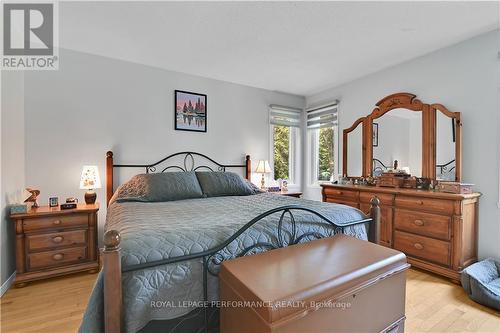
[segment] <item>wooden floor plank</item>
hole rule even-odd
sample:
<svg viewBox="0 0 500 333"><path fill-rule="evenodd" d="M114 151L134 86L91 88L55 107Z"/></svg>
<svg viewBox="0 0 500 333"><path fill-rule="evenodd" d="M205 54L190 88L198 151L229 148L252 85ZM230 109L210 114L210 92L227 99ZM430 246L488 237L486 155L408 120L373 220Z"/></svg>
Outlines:
<svg viewBox="0 0 500 333"><path fill-rule="evenodd" d="M1 332L16 333L59 333L76 332L78 328L97 275L85 273L32 283L21 289L13 288L8 291L0 301L0 322ZM409 269L407 277L406 308L407 319L404 331L412 333L434 332L467 332L500 333L500 314L496 311L477 304L469 299L461 287L450 282L446 279L415 269Z"/></svg>

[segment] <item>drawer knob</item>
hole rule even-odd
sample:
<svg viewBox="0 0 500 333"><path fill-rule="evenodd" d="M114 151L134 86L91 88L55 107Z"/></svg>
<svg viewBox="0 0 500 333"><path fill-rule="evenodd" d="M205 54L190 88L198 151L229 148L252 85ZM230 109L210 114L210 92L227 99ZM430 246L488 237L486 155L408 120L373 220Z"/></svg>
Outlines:
<svg viewBox="0 0 500 333"><path fill-rule="evenodd" d="M424 221L418 219L414 221L414 224L417 226L422 226L424 225Z"/></svg>
<svg viewBox="0 0 500 333"><path fill-rule="evenodd" d="M52 238L52 241L55 243L61 243L63 241L63 237L61 236L56 236Z"/></svg>
<svg viewBox="0 0 500 333"><path fill-rule="evenodd" d="M59 261L57 260L62 260L64 256L64 254L60 253L55 254L53 255L53 259Z"/></svg>
<svg viewBox="0 0 500 333"><path fill-rule="evenodd" d="M61 223L61 221L60 220L56 220L52 223L55 225L60 225Z"/></svg>
<svg viewBox="0 0 500 333"><path fill-rule="evenodd" d="M424 202L420 200L421 201L418 201L419 206L420 205L423 205L424 203Z"/></svg>
<svg viewBox="0 0 500 333"><path fill-rule="evenodd" d="M417 250L421 250L425 247L423 245L419 243L415 243L414 246Z"/></svg>

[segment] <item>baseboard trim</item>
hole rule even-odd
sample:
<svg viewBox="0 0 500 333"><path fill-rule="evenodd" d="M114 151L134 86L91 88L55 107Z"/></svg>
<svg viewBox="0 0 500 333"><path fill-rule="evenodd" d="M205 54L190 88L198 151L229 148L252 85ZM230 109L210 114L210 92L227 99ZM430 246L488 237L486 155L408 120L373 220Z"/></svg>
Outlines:
<svg viewBox="0 0 500 333"><path fill-rule="evenodd" d="M12 285L14 281L16 276L16 272L13 272L11 276L1 285L0 294L0 298L3 297L3 296Z"/></svg>

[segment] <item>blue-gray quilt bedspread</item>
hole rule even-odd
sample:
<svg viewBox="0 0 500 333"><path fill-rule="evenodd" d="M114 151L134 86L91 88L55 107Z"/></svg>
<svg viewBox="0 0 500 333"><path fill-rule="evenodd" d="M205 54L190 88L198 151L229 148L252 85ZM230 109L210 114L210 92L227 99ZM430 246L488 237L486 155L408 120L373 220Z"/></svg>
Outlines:
<svg viewBox="0 0 500 333"><path fill-rule="evenodd" d="M274 208L289 205L298 205L312 209L339 225L365 218L362 212L356 209L342 205L305 200L268 193L252 195L204 198L165 202L146 203L142 202L112 202L108 209L106 226L106 230L117 229L121 234L122 269L138 264L200 252L213 248L226 240L245 224L260 214ZM152 320L164 320L178 317L191 311L196 303L203 300L202 259L191 260L191 261L159 266L123 273L124 332L136 332ZM230 258L258 241L277 244L277 227L280 214L273 214L260 221L227 246L224 251L224 257ZM100 272L88 304L80 329L80 333L103 332L103 278ZM309 232L317 232L330 236L338 232L315 215L302 211L292 211L296 222L297 236ZM358 225L345 228L345 233L367 240L367 225ZM218 300L218 278L209 275L208 286L208 300ZM285 240L292 227L287 216L284 224Z"/></svg>

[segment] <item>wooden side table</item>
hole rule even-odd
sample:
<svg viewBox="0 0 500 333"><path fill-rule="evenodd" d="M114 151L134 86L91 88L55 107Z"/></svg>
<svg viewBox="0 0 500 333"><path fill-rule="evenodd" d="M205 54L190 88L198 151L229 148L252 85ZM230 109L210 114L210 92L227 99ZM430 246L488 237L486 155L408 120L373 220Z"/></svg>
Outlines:
<svg viewBox="0 0 500 333"><path fill-rule="evenodd" d="M83 271L97 272L99 268L99 257L97 237L97 213L99 209L98 204L88 205L80 203L76 209L62 210L58 207L43 206L31 209L28 213L20 214L14 214L9 217L15 222L16 238L16 273L15 286L20 287L26 286L26 282Z"/></svg>
<svg viewBox="0 0 500 333"><path fill-rule="evenodd" d="M269 192L267 193L271 193L279 195L294 197L299 198L301 197L303 193L298 191L288 191L286 192L280 191L276 192Z"/></svg>

